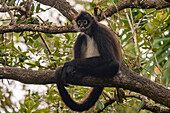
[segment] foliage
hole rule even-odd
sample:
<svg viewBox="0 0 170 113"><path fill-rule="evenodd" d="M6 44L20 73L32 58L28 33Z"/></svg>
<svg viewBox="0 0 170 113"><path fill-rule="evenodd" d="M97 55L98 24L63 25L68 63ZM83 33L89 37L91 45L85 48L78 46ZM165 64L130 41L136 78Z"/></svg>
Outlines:
<svg viewBox="0 0 170 113"><path fill-rule="evenodd" d="M170 50L169 52L170 44L170 36L169 32L170 26L170 10L168 9L154 10L156 9L138 9L129 9L121 11L115 14L110 18L107 19L107 22L112 26L110 26L114 31L120 35L119 39L122 46L123 59L132 69L143 76L143 75L150 79L151 79L168 87L170 87L170 67L169 69L170 61ZM49 69L54 70L58 66L63 64L63 63L72 59L72 51L73 43L75 42L77 34L72 33L68 33L57 35L44 33L32 32L13 33L0 34L0 65L4 66L25 68L28 69L45 70ZM19 106L17 109L11 99L12 95L12 91L9 91L7 87L0 87L0 102L1 100L0 109L6 112L25 112L29 113L32 112L36 113L55 112L72 112L62 103L55 84L51 85L46 85L47 89L45 94L40 94L37 92L26 91L27 93L25 96L23 101L19 102ZM140 109L143 102L135 99L127 98L124 104L119 105L114 103L106 108L103 112L148 112ZM32 13L31 12L30 17L22 21L22 16L19 12L15 12L15 16L17 19L17 23L29 23L33 24L44 25L35 15L46 11L44 7L38 3L33 2L31 9ZM87 87L77 86L70 86L68 90L77 101L84 97L89 89ZM100 109L104 108L104 103L107 99L106 95L102 94L100 101L96 105L96 109ZM101 9L104 9L110 5L113 5L120 0L110 0L108 2L104 1L100 4ZM90 6L85 9L91 12L93 8L98 1L94 0L92 3L84 2L84 6ZM13 4L17 4L22 7L27 1L23 1L17 2L17 0L11 0L7 5L12 6ZM112 95L114 95L115 88L106 88L104 89ZM5 25L9 22L4 21L1 26ZM53 24L47 20L46 23ZM92 112L95 107L89 110ZM75 1L78 3L79 1ZM44 45L47 44L48 46Z"/></svg>

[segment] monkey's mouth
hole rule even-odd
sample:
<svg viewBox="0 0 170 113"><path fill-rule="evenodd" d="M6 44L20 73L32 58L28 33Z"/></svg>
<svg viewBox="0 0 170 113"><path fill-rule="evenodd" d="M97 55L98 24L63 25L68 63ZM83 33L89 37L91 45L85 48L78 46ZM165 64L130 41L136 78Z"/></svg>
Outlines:
<svg viewBox="0 0 170 113"><path fill-rule="evenodd" d="M80 27L78 28L82 31L85 31L86 30L85 27Z"/></svg>
<svg viewBox="0 0 170 113"><path fill-rule="evenodd" d="M84 30L86 28L84 27L79 27L80 30Z"/></svg>

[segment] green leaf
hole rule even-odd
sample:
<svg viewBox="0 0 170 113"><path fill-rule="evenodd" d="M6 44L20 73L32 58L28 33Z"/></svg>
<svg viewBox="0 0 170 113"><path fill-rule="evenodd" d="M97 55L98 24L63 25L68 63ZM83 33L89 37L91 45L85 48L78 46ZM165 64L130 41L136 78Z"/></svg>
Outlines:
<svg viewBox="0 0 170 113"><path fill-rule="evenodd" d="M21 46L18 46L18 50L21 51L23 50L19 47Z"/></svg>
<svg viewBox="0 0 170 113"><path fill-rule="evenodd" d="M29 39L27 36L23 36L23 37L25 41L26 44Z"/></svg>
<svg viewBox="0 0 170 113"><path fill-rule="evenodd" d="M102 110L104 107L103 101L102 103L100 100L99 100L96 105L96 108L100 110Z"/></svg>
<svg viewBox="0 0 170 113"><path fill-rule="evenodd" d="M45 54L49 54L49 52L45 47L44 52Z"/></svg>
<svg viewBox="0 0 170 113"><path fill-rule="evenodd" d="M36 8L36 13L38 13L40 9L40 4L38 4L38 6Z"/></svg>
<svg viewBox="0 0 170 113"><path fill-rule="evenodd" d="M36 34L32 36L35 41L39 36L39 34Z"/></svg>
<svg viewBox="0 0 170 113"><path fill-rule="evenodd" d="M35 8L34 4L32 4L31 11L34 12L34 6Z"/></svg>
<svg viewBox="0 0 170 113"><path fill-rule="evenodd" d="M135 17L135 21L138 20L143 16L142 13L137 13L139 14Z"/></svg>
<svg viewBox="0 0 170 113"><path fill-rule="evenodd" d="M167 16L168 15L167 12L164 12L163 16L162 17L162 18L164 21Z"/></svg>
<svg viewBox="0 0 170 113"><path fill-rule="evenodd" d="M66 33L65 36L67 39L70 39L71 37L69 33Z"/></svg>
<svg viewBox="0 0 170 113"><path fill-rule="evenodd" d="M12 42L8 44L7 47L8 48L12 48L13 44Z"/></svg>
<svg viewBox="0 0 170 113"><path fill-rule="evenodd" d="M34 43L34 48L37 48L39 44L39 41L37 39Z"/></svg>
<svg viewBox="0 0 170 113"><path fill-rule="evenodd" d="M153 8L151 9L146 9L145 15L146 14L147 14L153 11L154 10L156 9Z"/></svg>
<svg viewBox="0 0 170 113"><path fill-rule="evenodd" d="M8 4L8 6L12 6L15 2L15 0L10 0Z"/></svg>
<svg viewBox="0 0 170 113"><path fill-rule="evenodd" d="M144 100L143 98L137 110L137 113L139 113L141 110L144 104Z"/></svg>
<svg viewBox="0 0 170 113"><path fill-rule="evenodd" d="M54 42L54 46L57 47L59 46L59 40L57 40Z"/></svg>
<svg viewBox="0 0 170 113"><path fill-rule="evenodd" d="M159 39L154 39L153 45L154 45L159 42L162 41L170 41L170 38L163 38Z"/></svg>
<svg viewBox="0 0 170 113"><path fill-rule="evenodd" d="M43 33L48 37L53 37L53 35L48 33Z"/></svg>
<svg viewBox="0 0 170 113"><path fill-rule="evenodd" d="M33 41L30 37L29 39L29 42L32 43L33 43Z"/></svg>

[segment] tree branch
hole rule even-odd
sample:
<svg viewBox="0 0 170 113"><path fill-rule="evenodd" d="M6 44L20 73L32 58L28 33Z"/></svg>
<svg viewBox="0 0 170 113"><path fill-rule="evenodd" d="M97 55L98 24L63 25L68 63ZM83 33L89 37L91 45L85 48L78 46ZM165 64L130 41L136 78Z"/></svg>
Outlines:
<svg viewBox="0 0 170 113"><path fill-rule="evenodd" d="M91 86L98 86L119 87L140 93L150 98L155 101L168 107L170 107L170 90L167 88L163 86L141 76L130 69L125 65L123 64L121 68L121 73L120 73L116 75L112 78L100 79L102 78L96 78L92 76L86 76L80 79L78 76L68 76L66 82L72 84L76 85ZM0 79L11 79L19 81L23 83L30 84L46 84L55 83L54 71L47 70L45 71L37 71L15 68L6 68L0 67ZM170 3L166 2L167 0L162 2L161 0L123 0L123 1L109 7L104 10L104 13L106 17L110 17L111 16L115 13L123 9L128 8L143 8L147 9L152 8L160 9L163 8L170 7ZM19 24L17 25L13 25L0 27L0 34L10 32L36 31L46 33L56 34L59 33L76 32L75 28L71 25L64 26L60 27L52 26L46 26L27 24ZM47 5L55 8L58 10L66 17L71 21L75 18L74 17L77 13L77 11L71 7L71 5L65 0L35 0L45 5ZM8 10L16 10L23 11L26 9L21 9L21 7L15 7L10 6ZM98 20L100 20L104 19L103 15L99 16L98 15ZM57 72L61 71L61 67L57 67ZM147 107L151 104L146 104ZM4 9L0 9L3 12ZM145 105L142 107L145 108Z"/></svg>
<svg viewBox="0 0 170 113"><path fill-rule="evenodd" d="M54 72L56 71L52 70L41 70L43 71L29 70L20 68L8 67L0 67L0 79L11 79L19 81L26 84L48 84L55 83Z"/></svg>
<svg viewBox="0 0 170 113"><path fill-rule="evenodd" d="M88 86L92 86L113 87L117 87L126 89L140 93L150 98L155 101L168 107L170 107L170 90L167 88L163 86L148 79L141 76L130 69L124 64L123 64L121 68L121 73L118 74L111 78L104 78L106 79L101 78L97 78L92 76L88 76L88 75L81 78L78 78L80 77L74 75L72 76L67 76L66 78L66 82L70 84L77 85ZM0 75L2 75L0 78L1 79L6 79L4 78L17 80L23 83L32 84L44 84L55 83L54 75L54 71L36 71L23 69L15 68L0 68ZM60 73L61 69L59 66L57 69L57 73Z"/></svg>
<svg viewBox="0 0 170 113"><path fill-rule="evenodd" d="M170 112L170 109L166 107L162 106L159 106L152 103L146 98L148 97L143 96L143 95L132 92L131 93L125 94L125 97L135 98L141 100L141 102L144 98L144 106L143 104L142 109L146 109L151 111L155 113L166 113ZM104 108L100 110L99 110L95 113L99 113L103 111L107 106L112 104L112 103L116 101L116 98L109 94L108 93L108 92L103 91L103 93L107 95L109 99L110 100L107 100L104 104Z"/></svg>
<svg viewBox="0 0 170 113"><path fill-rule="evenodd" d="M152 103L148 100L148 98L140 94L135 93L131 92L130 94L127 94L124 96L138 99L142 101L144 98L144 106L143 104L142 109L146 109L151 111L155 113L166 113L170 112L170 109L166 107L162 106L159 106Z"/></svg>
<svg viewBox="0 0 170 113"><path fill-rule="evenodd" d="M67 26L57 27L46 26L27 24L20 24L16 25L6 26L0 27L0 34L11 32L17 32L30 31L34 31L46 33L52 33L54 34L61 33L76 32L74 25L71 24ZM150 8L154 8L158 9L163 8L170 7L170 3L166 2L167 1L161 2L161 0L146 0L148 1L143 0L143 2L139 2L139 0L123 0L123 1L116 4L116 7L113 5L107 8L103 11L106 17L110 17L111 16L115 13L123 9L128 8L145 8L149 9ZM77 11L73 8L72 7L66 0L35 0L45 5L47 5L55 8L60 11L63 15L71 21L75 18L74 17L77 13ZM15 7L11 6L12 7L8 7L12 10L14 10L14 9L23 11L26 10L21 8L23 7L19 7L15 6ZM104 19L104 15L97 16L98 20L100 20ZM2 11L4 11L3 7L1 10Z"/></svg>
<svg viewBox="0 0 170 113"><path fill-rule="evenodd" d="M103 12L104 13L106 17L111 17L113 14L126 8L137 8L148 9L152 8L161 9L165 8L170 7L170 3L169 3L165 1L162 2L161 0L124 0L122 1L115 4L117 5L113 5L105 9ZM101 15L97 17L98 19L99 20L103 20L104 18L105 20L104 15Z"/></svg>
<svg viewBox="0 0 170 113"><path fill-rule="evenodd" d="M65 16L68 20L72 21L73 20L75 15L79 13L65 0L34 0L37 1L45 5L47 5L55 8Z"/></svg>
<svg viewBox="0 0 170 113"><path fill-rule="evenodd" d="M20 6L8 6L8 9L11 10L17 10L21 12L26 12L26 9L24 7ZM7 9L3 7L1 7L0 10L0 12L7 12Z"/></svg>
<svg viewBox="0 0 170 113"><path fill-rule="evenodd" d="M141 8L146 9L153 8L160 9L170 7L170 3L169 3L165 1L162 2L161 0L124 0L120 2L119 2L115 5L113 5L109 7L104 10L104 14L105 14L107 18L108 17L112 16L115 13L126 8ZM66 17L71 21L73 20L75 15L79 13L65 0L46 0L48 1L42 0L35 0L37 1L45 5L46 5L56 8L58 10ZM101 20L105 19L104 16L104 15L99 15L97 18L99 19L97 20Z"/></svg>
<svg viewBox="0 0 170 113"><path fill-rule="evenodd" d="M72 24L65 26L58 27L56 26L45 26L30 24L13 24L15 25L11 25L0 27L0 34L6 33L9 32L18 32L29 31L33 31L46 33L57 34L62 33L73 32L77 32L77 31Z"/></svg>

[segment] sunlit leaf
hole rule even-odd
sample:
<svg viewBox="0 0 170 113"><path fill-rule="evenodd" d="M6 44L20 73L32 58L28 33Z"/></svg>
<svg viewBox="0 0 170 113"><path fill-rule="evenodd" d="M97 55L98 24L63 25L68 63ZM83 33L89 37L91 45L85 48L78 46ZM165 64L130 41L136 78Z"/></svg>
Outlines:
<svg viewBox="0 0 170 113"><path fill-rule="evenodd" d="M96 108L100 110L104 108L104 106L103 102L102 102L99 100L96 105Z"/></svg>
<svg viewBox="0 0 170 113"><path fill-rule="evenodd" d="M34 43L34 48L37 48L39 44L39 41L37 39Z"/></svg>
<svg viewBox="0 0 170 113"><path fill-rule="evenodd" d="M158 76L160 73L160 72L159 68L155 65L154 66L154 71Z"/></svg>
<svg viewBox="0 0 170 113"><path fill-rule="evenodd" d="M40 9L40 4L38 4L36 8L36 13L38 13Z"/></svg>
<svg viewBox="0 0 170 113"><path fill-rule="evenodd" d="M15 2L15 0L11 0L8 2L8 6L12 6Z"/></svg>

